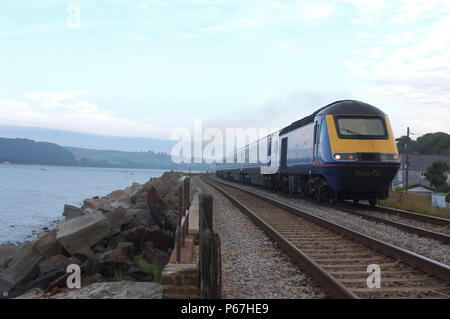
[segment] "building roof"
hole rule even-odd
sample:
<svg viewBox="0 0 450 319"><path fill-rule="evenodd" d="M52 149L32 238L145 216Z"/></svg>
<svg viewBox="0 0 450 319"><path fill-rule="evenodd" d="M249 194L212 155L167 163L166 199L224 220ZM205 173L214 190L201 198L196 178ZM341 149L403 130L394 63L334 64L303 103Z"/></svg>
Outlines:
<svg viewBox="0 0 450 319"><path fill-rule="evenodd" d="M425 171L436 161L444 161L450 166L450 155L433 155L413 154L409 154L409 171ZM406 154L400 154L401 166L402 169L405 169Z"/></svg>
<svg viewBox="0 0 450 319"><path fill-rule="evenodd" d="M408 191L408 192L425 193L432 193L433 191L424 187L420 186L416 186L416 187L409 188Z"/></svg>

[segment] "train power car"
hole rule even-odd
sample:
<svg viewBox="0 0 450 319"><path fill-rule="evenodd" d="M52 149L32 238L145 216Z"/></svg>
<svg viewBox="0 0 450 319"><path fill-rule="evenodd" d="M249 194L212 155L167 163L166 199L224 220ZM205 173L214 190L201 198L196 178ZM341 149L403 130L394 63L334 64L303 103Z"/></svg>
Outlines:
<svg viewBox="0 0 450 319"><path fill-rule="evenodd" d="M345 100L338 101L321 108L312 114L264 138L236 151L233 157L245 159L240 162L217 164L216 173L219 177L245 183L262 185L272 190L281 190L285 192L313 195L318 201L329 201L334 204L337 200L348 199L356 201L368 200L371 206L376 206L378 199L387 199L390 185L400 166L398 153L388 116L376 107L359 101ZM268 160L262 161L258 160L253 163L249 160L249 150L254 146L261 155L260 147L266 147Z"/></svg>

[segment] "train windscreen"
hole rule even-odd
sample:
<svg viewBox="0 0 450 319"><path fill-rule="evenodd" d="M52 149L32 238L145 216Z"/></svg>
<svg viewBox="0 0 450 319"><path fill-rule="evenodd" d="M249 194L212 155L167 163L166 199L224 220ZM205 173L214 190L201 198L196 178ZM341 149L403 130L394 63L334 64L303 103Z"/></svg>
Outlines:
<svg viewBox="0 0 450 319"><path fill-rule="evenodd" d="M336 124L337 122L337 129L340 137L345 138L387 138L386 124L384 118L378 117L337 117Z"/></svg>

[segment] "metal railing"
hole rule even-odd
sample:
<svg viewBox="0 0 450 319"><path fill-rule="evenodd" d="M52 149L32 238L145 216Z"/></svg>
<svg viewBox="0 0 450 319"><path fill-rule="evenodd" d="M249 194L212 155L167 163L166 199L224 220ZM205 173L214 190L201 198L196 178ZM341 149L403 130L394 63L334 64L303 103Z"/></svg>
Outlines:
<svg viewBox="0 0 450 319"><path fill-rule="evenodd" d="M176 241L175 245L176 253L176 259L177 263L181 263L181 249L185 247L185 242L186 238L189 234L189 219L190 197L190 176L184 176L178 180L178 214L176 234Z"/></svg>

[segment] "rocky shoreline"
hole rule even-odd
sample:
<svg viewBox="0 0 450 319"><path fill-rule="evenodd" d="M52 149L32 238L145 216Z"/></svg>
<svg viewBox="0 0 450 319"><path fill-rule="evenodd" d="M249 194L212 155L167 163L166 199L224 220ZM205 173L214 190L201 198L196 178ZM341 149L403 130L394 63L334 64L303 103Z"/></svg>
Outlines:
<svg viewBox="0 0 450 319"><path fill-rule="evenodd" d="M174 234L176 229L177 211L176 189L178 180L184 173L166 172L160 178L152 179L144 185L136 183L124 190L117 190L102 198L98 197L86 199L82 207L65 205L63 215L65 219L57 224L54 229L46 229L38 235L36 239L28 241L19 246L9 243L0 246L0 298L96 298L109 297L117 298L159 298L161 289L159 283L163 266L168 262L174 246ZM81 268L81 290L69 290L66 285L67 265L78 264ZM115 286L114 292L100 294ZM130 292L134 284L136 288L136 292ZM141 296L137 291L148 291Z"/></svg>

